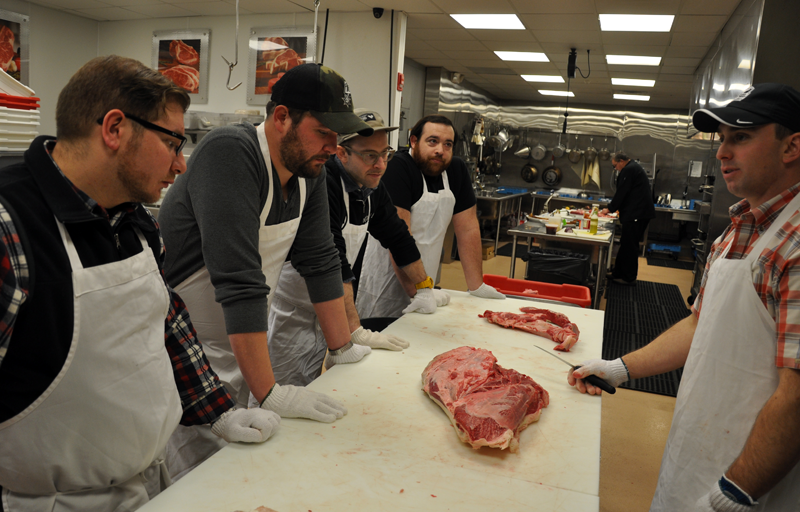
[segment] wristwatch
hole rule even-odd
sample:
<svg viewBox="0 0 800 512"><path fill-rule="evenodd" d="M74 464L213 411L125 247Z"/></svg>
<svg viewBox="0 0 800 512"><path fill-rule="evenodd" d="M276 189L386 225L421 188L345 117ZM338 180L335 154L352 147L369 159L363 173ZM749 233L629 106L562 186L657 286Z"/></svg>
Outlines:
<svg viewBox="0 0 800 512"><path fill-rule="evenodd" d="M416 284L415 287L418 290L425 288L433 288L434 286L433 280L429 275L425 280L421 282Z"/></svg>
<svg viewBox="0 0 800 512"><path fill-rule="evenodd" d="M341 355L347 351L353 346L353 342L349 340L346 344L339 348L334 350L328 349L328 353L332 356L337 356Z"/></svg>

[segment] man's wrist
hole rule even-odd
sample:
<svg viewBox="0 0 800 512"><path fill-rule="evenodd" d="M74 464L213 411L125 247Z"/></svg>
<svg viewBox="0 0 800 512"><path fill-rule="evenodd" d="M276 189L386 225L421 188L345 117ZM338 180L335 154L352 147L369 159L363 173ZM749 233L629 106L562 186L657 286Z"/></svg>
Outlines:
<svg viewBox="0 0 800 512"><path fill-rule="evenodd" d="M339 348L334 350L329 348L328 351L331 356L338 356L343 354L349 350L353 347L353 343L352 340L348 340L346 344Z"/></svg>
<svg viewBox="0 0 800 512"><path fill-rule="evenodd" d="M729 499L740 505L753 506L757 504L757 501L753 498L745 491L735 483L723 474L723 475L718 482L719 487L722 493Z"/></svg>
<svg viewBox="0 0 800 512"><path fill-rule="evenodd" d="M433 280L429 275L424 281L415 284L415 288L418 290L426 288L431 288L431 290L434 286Z"/></svg>

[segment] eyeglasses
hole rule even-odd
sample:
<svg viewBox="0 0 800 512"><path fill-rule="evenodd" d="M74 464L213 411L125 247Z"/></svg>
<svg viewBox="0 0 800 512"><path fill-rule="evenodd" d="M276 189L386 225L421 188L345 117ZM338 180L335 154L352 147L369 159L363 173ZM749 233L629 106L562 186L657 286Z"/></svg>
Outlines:
<svg viewBox="0 0 800 512"><path fill-rule="evenodd" d="M173 141L167 141L171 149L174 148L177 157L187 142L187 138L177 133L152 123L127 113L123 112L124 116L139 124L145 128L168 135L179 140L177 147ZM102 125L104 117L97 119L97 123Z"/></svg>
<svg viewBox="0 0 800 512"><path fill-rule="evenodd" d="M372 166L376 164L379 158L384 160L386 162L390 161L397 150L391 149L387 149L380 153L372 151L362 152L358 152L347 146L343 146L347 152L355 154L359 156L365 164Z"/></svg>

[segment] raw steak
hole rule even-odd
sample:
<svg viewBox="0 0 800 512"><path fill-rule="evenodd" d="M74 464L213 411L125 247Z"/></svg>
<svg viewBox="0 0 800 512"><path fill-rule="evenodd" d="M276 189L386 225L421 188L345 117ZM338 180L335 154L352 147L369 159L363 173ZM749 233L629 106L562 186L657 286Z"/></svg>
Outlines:
<svg viewBox="0 0 800 512"><path fill-rule="evenodd" d="M160 72L169 78L177 85L190 93L197 93L199 88L199 72L195 69L191 67L182 65L178 65Z"/></svg>
<svg viewBox="0 0 800 512"><path fill-rule="evenodd" d="M578 342L579 332L577 325L571 322L566 315L545 309L541 309L529 307L519 308L525 314L520 314L505 312L493 312L488 310L479 316L490 322L506 328L513 328L546 338L559 343L553 350L568 352L573 345Z"/></svg>
<svg viewBox="0 0 800 512"><path fill-rule="evenodd" d="M13 46L15 39L13 32L7 27L3 26L0 30L0 69L7 72L10 67L12 71L16 71L16 66L14 63L14 59L16 55Z"/></svg>
<svg viewBox="0 0 800 512"><path fill-rule="evenodd" d="M271 74L275 74L279 72L285 72L303 63L302 60L294 50L290 48L287 48L275 53L277 54L273 59L265 61L265 69Z"/></svg>
<svg viewBox="0 0 800 512"><path fill-rule="evenodd" d="M181 64L192 66L199 64L199 56L196 50L192 47L179 40L174 40L170 42L169 53Z"/></svg>
<svg viewBox="0 0 800 512"><path fill-rule="evenodd" d="M438 355L430 362L422 373L423 389L447 414L460 440L477 449L483 446L502 449L509 448L510 452L516 453L519 449L519 433L532 423L539 419L542 409L549 404L549 393L529 377L511 369L505 369L496 364L497 360L490 351L464 346Z"/></svg>

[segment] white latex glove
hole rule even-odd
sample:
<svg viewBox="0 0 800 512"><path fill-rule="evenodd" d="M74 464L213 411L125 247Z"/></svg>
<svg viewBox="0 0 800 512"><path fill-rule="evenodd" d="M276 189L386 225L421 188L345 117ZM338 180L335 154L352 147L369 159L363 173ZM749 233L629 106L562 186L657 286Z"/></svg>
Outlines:
<svg viewBox="0 0 800 512"><path fill-rule="evenodd" d="M437 307L448 305L450 302L451 298L449 294L443 290L433 289L433 293L436 300Z"/></svg>
<svg viewBox="0 0 800 512"><path fill-rule="evenodd" d="M260 443L266 441L277 429L280 423L280 416L272 411L257 409L240 409L232 408L221 415L212 425L212 433L228 442Z"/></svg>
<svg viewBox="0 0 800 512"><path fill-rule="evenodd" d="M371 347L369 346L357 344L354 341L350 348L341 354L337 355L328 354L326 361L326 368L329 369L336 364L345 364L358 362L364 357L372 351ZM351 336L351 342L352 340L352 334Z"/></svg>
<svg viewBox="0 0 800 512"><path fill-rule="evenodd" d="M261 405L261 409L276 412L281 418L306 418L321 422L330 423L340 418L348 412L342 403L324 394L312 391L304 387L291 385L280 385L276 383L268 396Z"/></svg>
<svg viewBox="0 0 800 512"><path fill-rule="evenodd" d="M582 379L588 375L593 374L605 380L607 383L616 388L621 384L630 380L628 371L621 358L610 361L599 359L588 360L582 363L580 368L574 371L568 370L568 381L570 385L575 386L583 393L595 394L599 394L602 390L591 385L587 385Z"/></svg>
<svg viewBox="0 0 800 512"><path fill-rule="evenodd" d="M504 299L507 297L505 295L499 292L494 288L484 283L477 289L468 291L472 295L480 298L495 299Z"/></svg>
<svg viewBox="0 0 800 512"><path fill-rule="evenodd" d="M412 301L402 312L404 314L415 312L429 314L434 313L437 308L437 302L433 288L423 288L418 290Z"/></svg>
<svg viewBox="0 0 800 512"><path fill-rule="evenodd" d="M358 329L351 334L351 341L355 344L369 347L375 349L384 349L398 351L409 347L409 342L393 335L385 335L381 333L359 327Z"/></svg>
<svg viewBox="0 0 800 512"><path fill-rule="evenodd" d="M758 502L754 500L745 492L729 480L726 481L736 487L748 500L752 501L753 505L747 505L739 503L730 498L721 490L719 482L715 482L712 486L711 491L699 499L696 503L695 507L698 512L747 512L753 509Z"/></svg>

